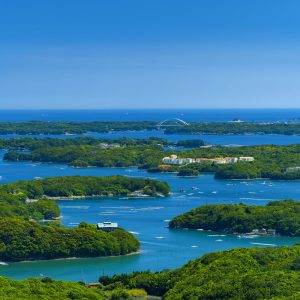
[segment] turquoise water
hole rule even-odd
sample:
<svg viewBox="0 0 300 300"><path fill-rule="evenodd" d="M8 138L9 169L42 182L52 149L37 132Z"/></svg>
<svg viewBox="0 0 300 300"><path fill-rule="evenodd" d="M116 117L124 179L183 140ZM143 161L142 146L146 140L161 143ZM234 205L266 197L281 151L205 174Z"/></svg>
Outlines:
<svg viewBox="0 0 300 300"><path fill-rule="evenodd" d="M138 177L150 177L169 182L173 192L168 198L142 198L138 199L110 198L75 200L58 201L63 217L62 221L68 227L77 226L80 221L95 223L101 221L117 221L119 225L129 231L135 232L142 244L142 253L125 257L82 259L13 263L6 266L0 265L0 274L16 279L47 276L57 279L72 280L94 281L101 275L105 274L109 275L138 270L161 270L167 268L177 268L190 260L200 256L205 253L238 247L289 245L300 242L300 238L280 237L260 237L253 239L240 239L234 236L224 236L216 233L193 230L174 230L167 228L167 220L179 214L206 203L241 203L263 205L271 200L287 198L300 199L300 182L274 182L271 186L268 181L257 180L253 181L228 181L214 180L212 173L203 175L198 178L178 178L173 174L150 174L135 168L100 168L80 169L70 168L64 165L52 164L10 163L1 162L0 167L1 183L24 179L32 179L37 176L42 177L69 175L111 175L115 174ZM182 188L186 189L184 193L178 192ZM198 191L191 188L197 187Z"/></svg>

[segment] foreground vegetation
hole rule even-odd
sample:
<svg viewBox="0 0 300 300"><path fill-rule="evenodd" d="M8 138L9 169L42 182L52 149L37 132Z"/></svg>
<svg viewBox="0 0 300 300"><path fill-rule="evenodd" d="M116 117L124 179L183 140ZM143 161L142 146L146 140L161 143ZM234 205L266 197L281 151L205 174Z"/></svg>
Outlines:
<svg viewBox="0 0 300 300"><path fill-rule="evenodd" d="M18 300L24 299L39 300L41 299L46 300L51 300L55 299L64 300L74 299L81 300L83 299L88 300L115 300L138 299L146 299L145 297L146 293L142 290L134 289L131 290L122 288L118 288L110 290L102 286L98 286L93 288L87 288L84 284L80 283L52 280L50 278L34 279L29 279L20 281L8 279L4 277L0 277L0 294L2 300L9 300L13 299Z"/></svg>
<svg viewBox="0 0 300 300"><path fill-rule="evenodd" d="M96 225L89 225L85 223L81 223L78 228L67 229L51 225L46 226L37 224L37 223L16 218L0 218L0 261L13 261L36 260L76 257L93 257L117 255L124 255L136 251L139 247L139 242L133 235L121 229L117 229L112 232L105 232L101 230L97 230Z"/></svg>
<svg viewBox="0 0 300 300"><path fill-rule="evenodd" d="M97 167L122 167L137 166L148 170L151 172L180 172L182 169L187 171L182 173L198 174L202 172L215 172L215 179L243 179L266 178L277 180L291 180L300 179L300 171L295 170L290 172L286 172L286 168L300 166L300 144L286 146L276 145L245 146L243 147L232 148L217 146L206 148L198 148L187 150L181 150L173 151L164 149L155 145L133 145L110 149L100 149L99 147L91 145L82 145L50 146L38 148L29 153L24 153L13 151L5 154L4 159L11 161L26 161L45 162L66 163L71 166L80 167L96 166ZM209 158L233 156L235 157L246 156L252 156L256 159L252 162L241 162L230 164L225 164L197 163L179 166L177 165L162 165L162 158L175 153L180 157L201 158Z"/></svg>
<svg viewBox="0 0 300 300"><path fill-rule="evenodd" d="M164 300L195 299L199 300L216 299L242 299L246 300L263 299L299 299L300 295L300 244L293 246L287 247L236 249L220 252L207 254L198 259L190 262L181 268L173 271L168 271L153 273L147 271L143 272L138 272L126 275L116 275L111 278L106 276L102 276L99 281L107 287L113 288L122 286L128 288L140 288L145 289L148 294L162 296Z"/></svg>
<svg viewBox="0 0 300 300"><path fill-rule="evenodd" d="M281 201L272 201L267 204L267 206L253 206L242 204L217 204L201 206L172 219L169 224L170 228L183 228L196 229L200 228L206 230L210 230L231 233L245 233L250 232L255 229L275 229L278 234L292 236L300 236L300 202L292 200L285 200Z"/></svg>

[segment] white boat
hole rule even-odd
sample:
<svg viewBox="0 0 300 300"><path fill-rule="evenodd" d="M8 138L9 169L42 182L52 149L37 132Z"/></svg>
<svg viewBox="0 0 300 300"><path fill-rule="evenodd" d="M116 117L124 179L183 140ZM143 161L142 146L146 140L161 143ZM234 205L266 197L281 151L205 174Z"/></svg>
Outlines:
<svg viewBox="0 0 300 300"><path fill-rule="evenodd" d="M249 235L251 234L242 234L237 236L239 237L237 238L243 238L250 239L258 237L258 235L253 234Z"/></svg>

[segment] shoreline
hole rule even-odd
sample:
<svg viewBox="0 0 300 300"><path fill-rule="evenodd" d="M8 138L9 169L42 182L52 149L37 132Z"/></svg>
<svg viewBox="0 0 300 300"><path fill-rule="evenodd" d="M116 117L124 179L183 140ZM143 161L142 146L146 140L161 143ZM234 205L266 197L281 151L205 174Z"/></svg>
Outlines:
<svg viewBox="0 0 300 300"><path fill-rule="evenodd" d="M30 201L37 201L41 199L46 199L56 201L68 201L79 199L85 199L102 198L106 197L113 198L128 197L129 199L148 198L152 198L159 197L161 198L166 197L171 194L169 193L168 195L158 194L154 196L152 196L145 194L138 196L134 196L123 194L125 195L99 195L81 196L74 196L50 197L47 196L46 198L34 199L27 199Z"/></svg>
<svg viewBox="0 0 300 300"><path fill-rule="evenodd" d="M30 260L14 261L1 261L0 263L2 263L6 265L20 263L26 263L45 262L55 261L68 260L78 260L87 259L106 258L111 258L124 257L129 256L142 254L143 252L142 250L138 250L127 254L121 255L100 256L90 257L67 257L63 258L45 259ZM0 266L1 268L1 264Z"/></svg>

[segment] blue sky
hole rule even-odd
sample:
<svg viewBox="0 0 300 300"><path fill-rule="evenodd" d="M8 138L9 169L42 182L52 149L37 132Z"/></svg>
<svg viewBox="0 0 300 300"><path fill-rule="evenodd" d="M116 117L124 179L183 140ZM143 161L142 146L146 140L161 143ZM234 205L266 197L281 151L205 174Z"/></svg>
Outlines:
<svg viewBox="0 0 300 300"><path fill-rule="evenodd" d="M87 108L197 108L300 107L300 2L293 0L284 1L272 0L169 0L87 0L0 0L0 108Z"/></svg>

